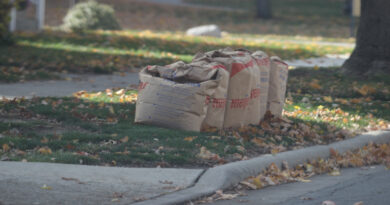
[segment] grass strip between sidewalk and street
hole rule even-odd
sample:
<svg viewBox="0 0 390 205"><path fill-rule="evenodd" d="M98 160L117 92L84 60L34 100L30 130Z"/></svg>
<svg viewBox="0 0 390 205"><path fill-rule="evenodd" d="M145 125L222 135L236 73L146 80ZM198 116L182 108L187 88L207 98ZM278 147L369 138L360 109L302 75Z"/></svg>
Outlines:
<svg viewBox="0 0 390 205"><path fill-rule="evenodd" d="M138 91L122 89L91 93L80 91L72 97L62 98L43 98L4 100L0 101L0 144L2 148L0 152L0 160L31 161L120 166L156 167L208 167L229 162L246 159L269 153L276 153L318 144L325 144L350 138L362 132L373 130L389 129L390 121L389 83L378 79L368 80L349 78L339 75L336 68L321 69L298 69L290 70L286 104L283 119L268 119L260 124L233 130L210 130L202 133L182 131L138 124L134 124L135 104Z"/></svg>

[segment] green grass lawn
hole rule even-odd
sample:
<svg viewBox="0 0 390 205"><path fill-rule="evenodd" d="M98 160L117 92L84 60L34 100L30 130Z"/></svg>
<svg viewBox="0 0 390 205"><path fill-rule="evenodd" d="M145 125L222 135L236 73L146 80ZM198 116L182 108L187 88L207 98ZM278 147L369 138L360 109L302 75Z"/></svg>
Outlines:
<svg viewBox="0 0 390 205"><path fill-rule="evenodd" d="M252 0L196 0L208 4L217 3L236 8L243 6L251 9L248 11L229 11L217 9L208 9L168 5L136 0L99 0L99 2L110 4L114 7L118 19L124 29L133 29L144 30L148 29L156 31L184 31L192 27L207 24L217 24L222 30L230 33L247 34L273 34L295 36L318 36L334 38L348 38L350 34L349 29L350 17L342 15L343 0L272 0L274 13L274 18L267 20L257 19L253 10ZM46 21L49 26L60 26L67 9L62 0L53 0L47 3L47 16Z"/></svg>
<svg viewBox="0 0 390 205"><path fill-rule="evenodd" d="M338 37L348 37L349 16L343 15L344 0L334 0L330 1L326 0L270 0L273 14L273 18L268 20L254 19L256 12L256 0L183 0L188 3L217 7L215 8L222 7L234 9L244 10L243 14L236 16L235 19L241 19L241 26L237 23L232 23L225 27L229 30L237 30L242 29L246 31L245 33L273 33L294 35L315 36ZM255 28L250 29L249 25ZM218 24L218 20L214 22ZM253 25L257 24L257 28ZM243 17L245 15L248 17Z"/></svg>
<svg viewBox="0 0 390 205"><path fill-rule="evenodd" d="M345 139L365 131L389 128L390 122L390 83L381 79L352 79L339 75L336 68L330 69L296 69L290 71L287 99L284 115L285 120L272 119L257 126L251 126L240 129L201 133L181 131L138 124L134 124L135 102L138 93L133 90L108 90L96 93L80 92L69 98L36 98L29 100L21 99L0 101L0 143L1 147L0 156L1 160L15 160L120 166L161 167L207 167L223 163L245 159L267 153L275 153L317 144L324 144Z"/></svg>
<svg viewBox="0 0 390 205"><path fill-rule="evenodd" d="M332 0L334 1L320 0L313 1L311 0L271 0L271 6L275 15L290 15L313 16L317 16L324 17L335 16L339 17L342 16L342 9L344 5L344 0ZM241 9L251 11L255 11L256 7L256 0L184 0L184 2L195 4L213 6L218 7L222 7L234 9Z"/></svg>
<svg viewBox="0 0 390 205"><path fill-rule="evenodd" d="M252 50L262 50L271 55L277 55L284 59L291 59L316 57L331 53L336 54L350 53L352 48L348 47L322 44L323 39L315 38L303 38L310 43L299 43L300 39L296 37L269 35L227 35L223 38L201 37L189 37L179 32L153 32L148 30L142 31L103 31L89 32L82 34L58 32L49 30L41 34L19 34L15 36L16 44L12 46L0 46L0 81L7 82L13 82L23 80L28 80L58 78L58 73L66 72L81 73L89 72L96 73L111 73L115 71L128 71L134 68L138 69L147 65L165 65L180 60L189 62L197 52L203 52L227 47L238 48L246 48Z"/></svg>

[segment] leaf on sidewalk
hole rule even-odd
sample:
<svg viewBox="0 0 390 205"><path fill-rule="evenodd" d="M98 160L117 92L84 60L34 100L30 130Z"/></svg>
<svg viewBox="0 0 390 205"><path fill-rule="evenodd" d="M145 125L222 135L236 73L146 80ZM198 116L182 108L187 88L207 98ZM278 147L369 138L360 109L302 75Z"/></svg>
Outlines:
<svg viewBox="0 0 390 205"><path fill-rule="evenodd" d="M41 189L48 190L52 190L52 187L49 186L45 184L41 187Z"/></svg>
<svg viewBox="0 0 390 205"><path fill-rule="evenodd" d="M323 205L336 205L336 203L332 201L328 200L327 201L323 201L322 204Z"/></svg>

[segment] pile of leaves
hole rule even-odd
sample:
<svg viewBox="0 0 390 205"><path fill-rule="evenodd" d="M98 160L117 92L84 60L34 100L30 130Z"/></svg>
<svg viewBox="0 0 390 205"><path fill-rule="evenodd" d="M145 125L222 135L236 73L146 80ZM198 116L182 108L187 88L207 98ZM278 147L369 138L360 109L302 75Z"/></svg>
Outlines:
<svg viewBox="0 0 390 205"><path fill-rule="evenodd" d="M269 186L273 186L286 183L297 182L311 182L310 177L322 174L328 174L331 176L338 176L342 174L341 168L362 167L376 165L384 165L388 169L390 169L390 144L377 144L371 143L360 149L354 150L341 154L333 149L330 150L330 158L326 159L319 159L300 164L292 168L290 168L287 162L284 162L279 166L274 163L272 163L258 175L249 178L241 182L232 189L234 190L231 194L229 191L225 193L221 190L217 191L214 195L201 199L194 204L208 203L219 200L230 200L240 196L245 196L244 190L255 190L262 189Z"/></svg>
<svg viewBox="0 0 390 205"><path fill-rule="evenodd" d="M249 178L243 182L241 184L251 189L260 189L269 186L285 183L301 181L304 182L308 182L308 178L313 176L327 173L332 176L338 176L341 174L340 169L345 168L368 166L381 164L385 165L390 170L390 144L377 144L371 143L358 150L349 151L345 153L341 154L333 149L330 150L331 155L329 159L320 159L306 162L306 163L297 165L293 168L288 167L288 163L284 162L280 169L274 162L265 170L257 176Z"/></svg>

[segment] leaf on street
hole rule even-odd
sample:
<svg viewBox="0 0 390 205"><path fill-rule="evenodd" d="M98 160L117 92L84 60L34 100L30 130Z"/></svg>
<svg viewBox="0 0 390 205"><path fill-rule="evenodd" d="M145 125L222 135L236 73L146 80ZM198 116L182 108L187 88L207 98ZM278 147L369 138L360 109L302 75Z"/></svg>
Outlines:
<svg viewBox="0 0 390 205"><path fill-rule="evenodd" d="M332 201L327 200L327 201L322 202L322 205L336 205L336 203Z"/></svg>
<svg viewBox="0 0 390 205"><path fill-rule="evenodd" d="M332 176L340 176L341 174L339 170L334 170L330 172L329 175Z"/></svg>

